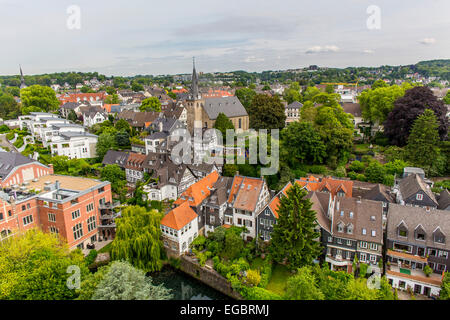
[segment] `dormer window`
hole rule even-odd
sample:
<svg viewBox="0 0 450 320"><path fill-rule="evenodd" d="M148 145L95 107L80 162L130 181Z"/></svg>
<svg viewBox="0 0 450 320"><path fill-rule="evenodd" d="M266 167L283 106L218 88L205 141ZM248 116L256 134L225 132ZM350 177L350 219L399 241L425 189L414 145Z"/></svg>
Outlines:
<svg viewBox="0 0 450 320"><path fill-rule="evenodd" d="M337 226L338 233L339 232L344 232L344 227L343 223L339 223Z"/></svg>
<svg viewBox="0 0 450 320"><path fill-rule="evenodd" d="M347 231L348 234L352 234L353 232L353 226L351 223L349 226L348 224Z"/></svg>
<svg viewBox="0 0 450 320"><path fill-rule="evenodd" d="M445 236L442 232L439 227L437 227L433 234L433 236L434 242L442 244L445 244Z"/></svg>
<svg viewBox="0 0 450 320"><path fill-rule="evenodd" d="M424 241L426 236L425 230L423 229L421 225L419 225L415 230L415 239L417 240Z"/></svg>
<svg viewBox="0 0 450 320"><path fill-rule="evenodd" d="M402 221L398 226L398 236L403 237L407 237L408 235L408 229L404 222Z"/></svg>
<svg viewBox="0 0 450 320"><path fill-rule="evenodd" d="M416 200L420 201L423 200L423 195L421 194L417 194L416 196Z"/></svg>

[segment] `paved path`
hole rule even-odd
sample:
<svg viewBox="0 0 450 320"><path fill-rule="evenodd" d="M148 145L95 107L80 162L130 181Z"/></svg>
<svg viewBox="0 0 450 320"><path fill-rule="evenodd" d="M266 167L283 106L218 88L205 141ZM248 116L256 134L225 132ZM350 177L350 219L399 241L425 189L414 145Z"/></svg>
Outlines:
<svg viewBox="0 0 450 320"><path fill-rule="evenodd" d="M9 148L9 151L17 152L18 154L17 148L11 143L7 140L6 135L7 134L0 134L0 147L5 147Z"/></svg>

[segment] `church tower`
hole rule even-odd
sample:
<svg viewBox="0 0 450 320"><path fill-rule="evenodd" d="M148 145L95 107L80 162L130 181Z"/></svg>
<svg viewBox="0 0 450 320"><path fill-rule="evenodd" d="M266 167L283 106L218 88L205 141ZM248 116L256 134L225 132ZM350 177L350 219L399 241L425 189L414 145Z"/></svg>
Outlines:
<svg viewBox="0 0 450 320"><path fill-rule="evenodd" d="M21 66L19 64L20 70L20 74L21 82L20 89L26 88L28 86L26 86L22 70Z"/></svg>
<svg viewBox="0 0 450 320"><path fill-rule="evenodd" d="M187 128L192 135L194 128L203 128L203 119L202 115L203 111L204 100L203 100L198 88L198 78L195 66L195 58L193 58L193 65L192 82L190 91L188 97L186 101L187 117Z"/></svg>

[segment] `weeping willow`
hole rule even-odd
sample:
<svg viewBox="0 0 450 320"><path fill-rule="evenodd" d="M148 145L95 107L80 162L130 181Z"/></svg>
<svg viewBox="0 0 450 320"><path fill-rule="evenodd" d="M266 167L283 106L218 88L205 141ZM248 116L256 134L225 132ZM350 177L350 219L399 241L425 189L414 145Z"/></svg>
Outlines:
<svg viewBox="0 0 450 320"><path fill-rule="evenodd" d="M159 271L162 267L162 256L164 248L161 240L160 221L163 214L156 210L147 211L144 207L132 206L123 210L121 218L116 219L117 226L115 239L112 243L111 256L113 260L127 260L135 267L147 272Z"/></svg>

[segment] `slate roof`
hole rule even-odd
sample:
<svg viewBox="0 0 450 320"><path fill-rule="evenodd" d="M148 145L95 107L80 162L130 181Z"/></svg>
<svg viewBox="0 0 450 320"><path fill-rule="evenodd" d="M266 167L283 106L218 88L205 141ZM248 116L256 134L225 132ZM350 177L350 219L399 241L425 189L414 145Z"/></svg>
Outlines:
<svg viewBox="0 0 450 320"><path fill-rule="evenodd" d="M19 153L7 152L0 152L0 178L4 178L6 177L18 166L31 163L36 162L35 160L28 158L24 156Z"/></svg>
<svg viewBox="0 0 450 320"><path fill-rule="evenodd" d="M204 109L208 116L211 120L215 120L220 112L224 113L228 118L230 118L241 116L248 116L246 110L242 104L237 97L233 96L231 97L209 98L205 99Z"/></svg>
<svg viewBox="0 0 450 320"><path fill-rule="evenodd" d="M431 189L427 183L417 174L412 174L400 180L399 184L399 188L402 195L403 200L407 200L406 199L420 191L422 191L429 196L432 201L435 203L437 207L438 203Z"/></svg>
<svg viewBox="0 0 450 320"><path fill-rule="evenodd" d="M366 192L362 195L362 198L370 200L387 202L391 203L395 201L394 200L391 194L389 194L386 186L379 184L376 185L376 186Z"/></svg>
<svg viewBox="0 0 450 320"><path fill-rule="evenodd" d="M337 196L336 198L335 211L333 215L333 234L338 237L340 236L347 238L370 242L383 243L382 213L383 209L382 202L363 199L360 201L356 198L341 197ZM344 232L339 232L337 227L340 222L345 223ZM347 234L347 227L349 224L353 224L353 234ZM353 218L350 217L350 212L353 212ZM366 229L366 235L363 234L363 229ZM372 236L372 231L375 231L375 236ZM370 219L373 216L375 220Z"/></svg>
<svg viewBox="0 0 450 320"><path fill-rule="evenodd" d="M355 117L361 117L362 115L362 111L361 107L359 103L343 103L342 107L343 107L345 113L347 113L351 114Z"/></svg>
<svg viewBox="0 0 450 320"><path fill-rule="evenodd" d="M438 202L439 204L438 209L442 210L446 210L449 206L450 208L450 192L446 189L445 189L440 193Z"/></svg>
<svg viewBox="0 0 450 320"><path fill-rule="evenodd" d="M303 104L297 101L295 101L290 104L286 106L286 109L300 109L303 105Z"/></svg>
<svg viewBox="0 0 450 320"><path fill-rule="evenodd" d="M77 108L80 104L81 103L75 102L68 102L64 103L61 107L61 108L66 109L73 110Z"/></svg>
<svg viewBox="0 0 450 320"><path fill-rule="evenodd" d="M108 150L103 159L102 164L105 165L111 165L116 164L120 166L120 167L124 167L127 162L129 156L129 152L124 151Z"/></svg>
<svg viewBox="0 0 450 320"><path fill-rule="evenodd" d="M449 212L447 211L436 209L432 209L428 211L425 208L419 207L406 206L397 204L390 204L388 213L387 228L387 238L391 240L397 240L402 242L417 243L431 247L444 248L450 251L450 221ZM426 234L425 241L415 240L414 237L414 231L418 225L421 225ZM438 227L442 233L446 236L445 244L441 244L434 242L433 233ZM397 227L403 222L408 230L407 238L401 237L399 236Z"/></svg>

